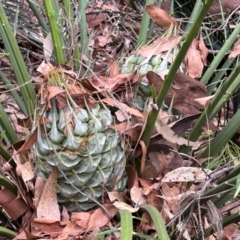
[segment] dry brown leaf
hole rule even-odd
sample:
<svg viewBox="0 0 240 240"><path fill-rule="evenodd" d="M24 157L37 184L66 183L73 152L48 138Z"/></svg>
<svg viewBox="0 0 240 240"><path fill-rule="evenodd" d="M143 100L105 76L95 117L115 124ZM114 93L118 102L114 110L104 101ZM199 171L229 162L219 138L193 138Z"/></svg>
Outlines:
<svg viewBox="0 0 240 240"><path fill-rule="evenodd" d="M35 176L32 165L29 161L21 165L21 172L22 178L28 190L27 181L28 181L32 180Z"/></svg>
<svg viewBox="0 0 240 240"><path fill-rule="evenodd" d="M114 206L120 210L127 210L132 213L136 212L140 209L137 207L138 208L133 208L133 207L123 202L122 202L117 201L113 203Z"/></svg>
<svg viewBox="0 0 240 240"><path fill-rule="evenodd" d="M212 172L212 171L208 169L204 169L196 167L181 167L169 172L163 177L162 182L202 182L209 178L209 174L213 173Z"/></svg>
<svg viewBox="0 0 240 240"><path fill-rule="evenodd" d="M135 186L131 188L130 191L131 200L136 204L138 205L136 206L140 206L146 204L147 200L146 202L146 199L143 194L143 189L138 187L139 186Z"/></svg>
<svg viewBox="0 0 240 240"><path fill-rule="evenodd" d="M222 240L232 240L232 236L234 236L237 232L239 236L239 229L237 225L238 224L232 223L231 224L225 227L224 227L223 231L223 235Z"/></svg>
<svg viewBox="0 0 240 240"><path fill-rule="evenodd" d="M103 210L102 208L99 208L95 210L90 217L86 231L87 232L91 231L95 229L98 229L108 224L110 221L111 220ZM106 208L112 218L115 214L116 214L118 210L117 209L114 205L110 204L104 204L105 209Z"/></svg>
<svg viewBox="0 0 240 240"><path fill-rule="evenodd" d="M177 22L175 18L171 16L165 11L153 4L151 4L146 6L146 10L148 13L151 19L157 24L165 30L167 30L171 25L172 23L175 27L179 27L178 26Z"/></svg>
<svg viewBox="0 0 240 240"><path fill-rule="evenodd" d="M142 113L138 110L130 107L123 103L114 101L114 100L109 98L105 98L101 100L106 103L110 106L121 107L121 111L123 111L127 113L131 114L135 116L143 118L145 117L143 113Z"/></svg>
<svg viewBox="0 0 240 240"><path fill-rule="evenodd" d="M187 71L189 76L193 78L199 78L202 76L203 66L202 58L199 49L199 43L197 39L198 38L195 38L192 43L185 57L185 63Z"/></svg>
<svg viewBox="0 0 240 240"><path fill-rule="evenodd" d="M184 145L189 146L193 146L197 144L197 142L193 142L183 138L174 133L174 132L168 125L164 125L159 118L155 125L156 128L158 133L162 135L164 139L165 139L169 142L178 144L180 146Z"/></svg>
<svg viewBox="0 0 240 240"><path fill-rule="evenodd" d="M151 161L151 163L154 167L155 171L157 171L157 174L158 178L161 174L165 175L164 174L175 169L183 166L183 161L181 157L176 151L174 152L172 147L168 145L164 144L152 143L150 142L148 149L148 155Z"/></svg>
<svg viewBox="0 0 240 240"><path fill-rule="evenodd" d="M129 165L126 166L126 170L128 177L128 185L129 189L130 189L135 186L138 186L138 176L136 170L133 166Z"/></svg>
<svg viewBox="0 0 240 240"><path fill-rule="evenodd" d="M46 181L42 178L39 176L37 176L35 184L34 198L33 203L34 206L37 207L39 201L45 185L46 183Z"/></svg>
<svg viewBox="0 0 240 240"><path fill-rule="evenodd" d="M143 173L145 166L146 160L147 148L144 142L144 141L141 140L139 143L141 147L142 152L141 161L141 166L140 173Z"/></svg>
<svg viewBox="0 0 240 240"><path fill-rule="evenodd" d="M43 45L44 57L46 62L50 62L52 54L54 48L52 39L51 34L52 33L48 33L46 37L45 37L43 41Z"/></svg>
<svg viewBox="0 0 240 240"><path fill-rule="evenodd" d="M61 218L62 222L68 222L69 220L69 216L68 211L65 206L62 206L63 210L62 208Z"/></svg>
<svg viewBox="0 0 240 240"><path fill-rule="evenodd" d="M48 101L52 98L61 93L63 93L66 91L64 90L60 87L56 86L47 86L48 94Z"/></svg>
<svg viewBox="0 0 240 240"><path fill-rule="evenodd" d="M186 116L188 116L196 114L200 112L197 108L202 109L202 106L196 102L193 101L193 99L205 97L207 96L206 87L205 85L198 81L183 73L179 72L177 72L174 78L174 81L172 86L168 93L167 98L166 96L165 102L168 106L169 105L173 102L173 108L178 110L184 114ZM149 71L146 76L151 87L152 83L155 87L157 94L163 85L163 81L162 77L157 74L153 72Z"/></svg>
<svg viewBox="0 0 240 240"><path fill-rule="evenodd" d="M167 183L162 183L162 188L161 188L164 198L164 199L167 203L169 208L174 215L177 213L179 201L178 201L179 199L175 197L178 196L180 193L180 191L178 187L176 186L169 187Z"/></svg>
<svg viewBox="0 0 240 240"><path fill-rule="evenodd" d="M48 178L45 185L39 201L36 210L38 219L49 219L57 221L61 221L60 220L61 217L57 199L56 185L57 179L57 170L55 167L54 169Z"/></svg>
<svg viewBox="0 0 240 240"><path fill-rule="evenodd" d="M46 235L46 234L50 236L55 239L55 238L61 234L63 229L64 229L64 226L61 226L60 222L58 221L48 221L44 219L40 219L43 221L34 221L37 219L34 219L31 223L31 233L34 235L39 235L41 234Z"/></svg>
<svg viewBox="0 0 240 240"><path fill-rule="evenodd" d="M143 172L141 174L141 179L143 179L149 182L150 182L154 179L158 177L159 175L156 168L154 167L152 163L150 165L149 163L146 167L145 165Z"/></svg>
<svg viewBox="0 0 240 240"><path fill-rule="evenodd" d="M118 192L114 191L112 192L107 192L108 196L110 201L113 202L116 200L118 200L124 202L125 202L125 192Z"/></svg>
<svg viewBox="0 0 240 240"><path fill-rule="evenodd" d="M157 55L163 52L169 51L171 49L177 46L181 39L181 37L179 36L169 37L171 38L166 37L160 38L155 41L151 44L140 48L133 52L133 54L140 54L144 57L148 57L151 55Z"/></svg>
<svg viewBox="0 0 240 240"><path fill-rule="evenodd" d="M95 27L97 26L106 19L106 14L102 13L97 14L93 13L89 13L91 14L86 15L86 17L88 28L90 28L90 29Z"/></svg>
<svg viewBox="0 0 240 240"><path fill-rule="evenodd" d="M137 124L133 122L125 122L115 125L109 125L108 127L112 129L114 129L122 133L123 134L127 135L131 137L132 141L137 141L139 138L142 128L142 126Z"/></svg>
<svg viewBox="0 0 240 240"><path fill-rule="evenodd" d="M101 92L102 89L106 89L114 92L118 92L123 90L126 88L126 84L128 87L130 83L131 85L137 82L139 78L140 77L136 74L118 74L114 77L98 76L98 78L93 77L88 79L84 82L82 83L85 85L89 85L93 87L96 90L100 92Z"/></svg>
<svg viewBox="0 0 240 240"><path fill-rule="evenodd" d="M91 213L89 212L72 212L71 215L71 220L72 222L76 222L76 224L80 227L85 230L88 226L88 223L91 216Z"/></svg>
<svg viewBox="0 0 240 240"><path fill-rule="evenodd" d="M234 45L233 49L230 54L229 53L228 59L233 59L240 54L240 37Z"/></svg>
<svg viewBox="0 0 240 240"><path fill-rule="evenodd" d="M207 66L207 61L208 49L205 45L202 34L200 32L199 43L199 49L202 61L205 66Z"/></svg>
<svg viewBox="0 0 240 240"><path fill-rule="evenodd" d="M110 64L109 71L109 76L112 77L117 76L119 73L120 68L119 67L118 63L115 61L114 61Z"/></svg>
<svg viewBox="0 0 240 240"><path fill-rule="evenodd" d="M209 106L208 105L211 101L211 99L216 95L212 95L210 96L206 96L208 97L194 99L194 101L201 105L201 106L205 107Z"/></svg>
<svg viewBox="0 0 240 240"><path fill-rule="evenodd" d="M8 188L3 188L5 189L0 190L0 204L8 216L10 216L11 219L15 221L16 220L25 213L29 210L29 206L24 202L22 198L18 197L7 189Z"/></svg>

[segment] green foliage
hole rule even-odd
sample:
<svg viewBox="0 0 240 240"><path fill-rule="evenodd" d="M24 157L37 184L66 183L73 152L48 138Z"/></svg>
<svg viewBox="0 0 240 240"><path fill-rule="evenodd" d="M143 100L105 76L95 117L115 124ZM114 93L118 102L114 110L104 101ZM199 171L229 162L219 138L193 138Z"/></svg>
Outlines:
<svg viewBox="0 0 240 240"><path fill-rule="evenodd" d="M9 58L11 62L14 71L18 82L19 88L22 94L26 108L29 114L33 113L35 97L36 97L35 91L29 75L25 64L23 58L21 54L16 40L12 30L8 21L2 5L2 2L0 2L0 36L2 39L6 50L9 54Z"/></svg>
<svg viewBox="0 0 240 240"><path fill-rule="evenodd" d="M99 238L96 239L104 239L102 237L120 230L120 240L132 240L134 236L138 236L142 238L154 240L154 239L163 240L170 240L170 239L166 230L165 224L160 213L159 212L156 208L150 205L142 205L141 210L148 212L151 218L156 229L157 234L158 238L155 238L148 235L139 233L134 231L133 226L133 219L139 219L135 217L127 210L120 210L119 212L121 221L120 223L120 227L118 228L114 228L110 230L103 231L97 234Z"/></svg>

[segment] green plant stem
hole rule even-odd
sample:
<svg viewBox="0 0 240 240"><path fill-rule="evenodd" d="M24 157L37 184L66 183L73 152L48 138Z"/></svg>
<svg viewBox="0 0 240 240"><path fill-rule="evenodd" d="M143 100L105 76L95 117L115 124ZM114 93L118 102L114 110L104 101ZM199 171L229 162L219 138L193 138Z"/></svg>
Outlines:
<svg viewBox="0 0 240 240"><path fill-rule="evenodd" d="M185 31L188 32L193 24L197 19L196 19L200 10L201 10L202 2L201 0L197 0L195 4L189 20L186 27Z"/></svg>
<svg viewBox="0 0 240 240"><path fill-rule="evenodd" d="M137 47L139 47L145 45L147 43L148 29L149 29L150 17L146 10L145 10L143 14L143 17L142 18L140 30L137 43ZM145 6L150 5L148 4L153 4L154 0L146 0Z"/></svg>
<svg viewBox="0 0 240 240"><path fill-rule="evenodd" d="M1 103L0 104L0 125L2 128L4 132L2 133L5 140L7 143L8 141L12 144L18 141L18 137L15 130L12 125L11 122L10 120L9 122L9 118L8 116L5 112L3 107Z"/></svg>
<svg viewBox="0 0 240 240"><path fill-rule="evenodd" d="M225 81L221 88L218 91L215 95L211 102L202 114L194 126L190 134L189 139L192 141L196 141L200 135L202 131L202 127L206 121L211 120L216 114L219 111L222 106L226 101L226 100L230 98L232 93L239 87L240 81L240 63Z"/></svg>
<svg viewBox="0 0 240 240"><path fill-rule="evenodd" d="M176 58L171 66L168 74L165 78L165 80L162 88L156 100L158 110L154 109L152 109L148 116L148 117L145 130L143 134L142 139L147 147L149 143L152 132L160 110L162 106L164 100L171 86L174 79L175 75L179 68L189 48L199 29L203 20L212 4L213 0L207 0L205 4L202 5L202 8L198 15L197 19L196 20L187 34L182 46Z"/></svg>
<svg viewBox="0 0 240 240"><path fill-rule="evenodd" d="M213 75L216 70L216 69L222 60L226 55L226 54L237 38L240 32L240 23L238 23L235 28L231 35L230 36L226 41L217 55L211 63L207 70L203 76L201 80L201 81L203 84L207 84L209 81L209 80Z"/></svg>
<svg viewBox="0 0 240 240"><path fill-rule="evenodd" d="M215 196L220 193L229 189L229 185L234 185L236 183L237 177L236 177L229 179L230 180L224 182L217 186L207 191L201 196L200 203L201 205L206 203L208 201L212 199L214 194ZM184 211L183 214L185 217L185 218L189 215L193 208L194 209L196 210L197 207L197 203L195 201L192 206Z"/></svg>
<svg viewBox="0 0 240 240"><path fill-rule="evenodd" d="M13 69L19 85L19 88L22 94L24 101L26 107L29 114L33 113L34 106L34 102L36 97L35 91L29 75L24 61L19 48L16 40L3 8L2 1L0 1L0 35L2 38L5 47L7 52L9 53L9 58L11 62Z"/></svg>
<svg viewBox="0 0 240 240"><path fill-rule="evenodd" d="M222 147L226 145L226 144L232 136L236 133L240 126L240 120L239 122L240 116L240 110L238 110L227 124L216 137L212 140L208 146L201 155L201 158L206 158L215 156L221 149Z"/></svg>
<svg viewBox="0 0 240 240"><path fill-rule="evenodd" d="M217 183L218 184L222 184L224 182L229 181L229 179L231 179L237 176L240 172L240 165L239 165L235 167L232 171L223 177L218 180Z"/></svg>
<svg viewBox="0 0 240 240"><path fill-rule="evenodd" d="M25 105L15 89L15 88L11 83L6 77L0 69L0 79L4 82L6 87L10 90L10 92L12 95L14 99L26 117L28 114L28 112Z"/></svg>
<svg viewBox="0 0 240 240"><path fill-rule="evenodd" d="M217 75L216 75L211 83L207 88L207 93L210 95L213 91L217 84L219 84L219 83L223 77L226 72L232 64L234 62L227 60L229 59L227 59L221 68L218 72Z"/></svg>
<svg viewBox="0 0 240 240"><path fill-rule="evenodd" d="M61 30L58 24L58 13L56 10L57 6L54 1L44 0L44 4L46 13L48 20L53 43L56 56L56 62L59 64L65 64L66 60L66 56L65 55L63 42Z"/></svg>
<svg viewBox="0 0 240 240"><path fill-rule="evenodd" d="M0 185L4 186L6 188L14 194L17 195L17 187L9 180L4 176L1 174L0 175Z"/></svg>
<svg viewBox="0 0 240 240"><path fill-rule="evenodd" d="M86 12L85 10L87 6L88 2L89 1L86 1L78 0L79 15L80 33L81 43L81 47L82 55L90 56L89 55L88 45L89 41L87 31L88 27L87 26L86 16Z"/></svg>
<svg viewBox="0 0 240 240"><path fill-rule="evenodd" d="M148 212L149 216L150 215L153 222L159 239L166 240L170 240L169 236L166 229L165 224L160 213L159 212L156 208L148 204L143 206L140 208Z"/></svg>
<svg viewBox="0 0 240 240"><path fill-rule="evenodd" d="M2 147L0 144L0 156L2 156L5 161L9 163L13 168L14 166L15 168L16 164L13 160L10 154L3 148Z"/></svg>
<svg viewBox="0 0 240 240"><path fill-rule="evenodd" d="M73 5L72 5L70 0L63 0L63 3L65 14L70 22L71 22L72 26L74 27L73 10ZM81 53L80 55L80 53L78 44L75 44L73 54L73 58L74 68L77 72L80 68ZM73 29L73 36L69 36L73 38L75 37L74 33L78 31L76 30L75 32Z"/></svg>
<svg viewBox="0 0 240 240"><path fill-rule="evenodd" d="M45 37L49 32L49 27L48 27L46 22L45 22L44 18L39 9L36 5L36 3L35 3L31 0L27 0L27 2L29 6L33 12L35 17L37 18L38 22L42 29L44 34L45 34Z"/></svg>
<svg viewBox="0 0 240 240"><path fill-rule="evenodd" d="M12 239L16 237L17 235L18 234L14 232L9 229L8 229L4 227L0 227L0 236Z"/></svg>
<svg viewBox="0 0 240 240"><path fill-rule="evenodd" d="M232 223L236 223L240 221L240 212L235 212L237 213L232 214L229 216L223 219L222 224L222 226L223 228L231 224ZM209 236L213 234L215 231L216 233L216 228L215 228L212 226L204 230L205 236L204 234L205 239Z"/></svg>
<svg viewBox="0 0 240 240"><path fill-rule="evenodd" d="M132 214L127 210L121 210L119 211L121 220L120 228L120 232L121 234L120 236L120 240L123 240L132 239L133 233L133 227Z"/></svg>

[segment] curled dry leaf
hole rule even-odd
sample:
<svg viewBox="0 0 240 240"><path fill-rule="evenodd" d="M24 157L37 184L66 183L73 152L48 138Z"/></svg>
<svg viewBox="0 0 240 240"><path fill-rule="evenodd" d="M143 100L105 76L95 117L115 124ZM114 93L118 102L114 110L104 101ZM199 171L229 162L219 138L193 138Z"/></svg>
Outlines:
<svg viewBox="0 0 240 240"><path fill-rule="evenodd" d="M113 203L114 206L120 210L127 210L132 213L136 212L140 209L137 207L138 208L133 208L133 207L123 202L122 202L117 201Z"/></svg>
<svg viewBox="0 0 240 240"><path fill-rule="evenodd" d="M171 38L166 37L160 38L153 42L152 44L142 47L139 49L133 52L133 54L140 54L144 57L146 58L153 55L157 55L163 52L169 51L171 49L177 46L178 43L180 42L181 38L180 36L169 37Z"/></svg>
<svg viewBox="0 0 240 240"><path fill-rule="evenodd" d="M125 200L125 192L119 192L113 191L115 192L107 192L108 196L110 201L113 202L116 200L118 200L124 202Z"/></svg>
<svg viewBox="0 0 240 240"><path fill-rule="evenodd" d="M164 125L159 118L155 125L156 128L158 133L162 135L164 139L165 139L169 142L178 144L180 146L184 145L188 146L192 146L196 145L196 142L193 142L178 136L178 135L174 133L168 125Z"/></svg>
<svg viewBox="0 0 240 240"><path fill-rule="evenodd" d="M138 176L136 170L133 166L129 165L126 166L126 170L128 177L128 185L129 189L130 189L135 186L138 186Z"/></svg>
<svg viewBox="0 0 240 240"><path fill-rule="evenodd" d="M130 107L123 103L115 101L112 99L108 98L104 98L104 99L101 100L106 103L110 106L114 106L120 109L122 112L134 115L135 116L143 118L146 116L138 110ZM128 115L126 115L126 120L128 119Z"/></svg>
<svg viewBox="0 0 240 240"><path fill-rule="evenodd" d="M211 101L211 99L216 95L212 95L210 96L206 96L208 97L194 99L194 101L203 106L204 107L208 106L208 105Z"/></svg>
<svg viewBox="0 0 240 240"><path fill-rule="evenodd" d="M163 177L162 182L202 182L208 179L210 173L211 175L212 171L208 169L204 169L196 167L181 167L169 172Z"/></svg>
<svg viewBox="0 0 240 240"><path fill-rule="evenodd" d="M143 192L143 189L136 186L134 188L133 186L130 190L130 192L131 200L136 204L138 205L136 206L140 206L146 204L146 199L144 195L143 194L144 190Z"/></svg>
<svg viewBox="0 0 240 240"><path fill-rule="evenodd" d="M148 13L151 19L157 24L165 30L167 30L171 25L172 23L175 27L179 27L178 26L177 22L175 18L171 16L165 11L153 4L151 4L146 6L146 10Z"/></svg>

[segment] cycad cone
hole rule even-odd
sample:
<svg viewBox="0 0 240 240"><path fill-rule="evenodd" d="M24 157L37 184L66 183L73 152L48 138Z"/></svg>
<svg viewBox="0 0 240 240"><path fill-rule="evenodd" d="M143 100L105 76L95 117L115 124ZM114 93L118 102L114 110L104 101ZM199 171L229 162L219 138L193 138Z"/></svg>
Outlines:
<svg viewBox="0 0 240 240"><path fill-rule="evenodd" d="M84 99L84 107L80 107L75 103L68 90L64 74L53 74L48 81L48 85L54 85L62 88L65 92L65 96L66 106L61 109L58 108L57 95L51 99L51 108L46 104L43 108L42 116L49 121L43 125L44 131L38 128L37 141L35 145L37 160L36 164L37 174L46 179L56 165L58 172L57 185L58 199L59 203L65 205L69 211L85 211L97 205L96 201L102 203L103 195L106 190L113 191L119 191L123 190L127 182L127 178L125 170L126 158L124 150L120 146L121 137L119 133L114 130L108 128L108 125L113 124L114 120L110 111L101 101L95 104L95 108L90 108L86 99Z"/></svg>

